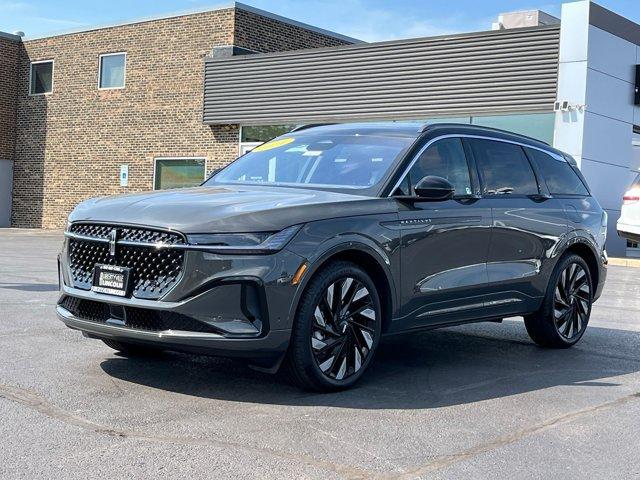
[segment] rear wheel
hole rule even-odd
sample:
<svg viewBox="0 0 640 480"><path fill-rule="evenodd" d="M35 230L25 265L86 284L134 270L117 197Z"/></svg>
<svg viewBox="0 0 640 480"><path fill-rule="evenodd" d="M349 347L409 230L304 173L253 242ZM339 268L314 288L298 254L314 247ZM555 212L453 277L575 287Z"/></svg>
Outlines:
<svg viewBox="0 0 640 480"><path fill-rule="evenodd" d="M584 334L587 327L590 316L593 298L592 281L589 269L585 261L580 256L573 254L565 257L559 262L551 276L550 283L541 309L533 315L525 317L525 325L530 336L534 342L541 346L553 348L567 348L578 342Z"/></svg>
<svg viewBox="0 0 640 480"><path fill-rule="evenodd" d="M157 355L163 351L157 348L144 346L140 345L117 341L109 339L101 339L105 344L111 348L121 353L126 356L152 356Z"/></svg>
<svg viewBox="0 0 640 480"><path fill-rule="evenodd" d="M303 294L293 328L291 343L287 358L287 366L293 378L302 388L319 391L333 391L350 387L360 379L371 363L378 344L381 332L381 305L375 285L371 279L359 266L346 262L334 262L325 267L311 279Z"/></svg>

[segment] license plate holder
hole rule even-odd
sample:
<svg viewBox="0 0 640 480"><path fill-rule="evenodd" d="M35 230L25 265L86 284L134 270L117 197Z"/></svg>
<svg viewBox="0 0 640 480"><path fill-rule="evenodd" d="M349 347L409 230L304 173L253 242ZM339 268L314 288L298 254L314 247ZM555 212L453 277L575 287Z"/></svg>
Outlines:
<svg viewBox="0 0 640 480"><path fill-rule="evenodd" d="M96 264L94 268L93 283L91 290L94 292L99 293L125 297L129 295L129 284L130 268L111 265Z"/></svg>

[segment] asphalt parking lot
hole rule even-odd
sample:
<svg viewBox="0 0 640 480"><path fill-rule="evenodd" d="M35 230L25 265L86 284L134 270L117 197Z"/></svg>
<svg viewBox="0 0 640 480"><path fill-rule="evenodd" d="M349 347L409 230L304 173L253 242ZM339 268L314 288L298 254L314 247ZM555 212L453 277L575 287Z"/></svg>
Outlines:
<svg viewBox="0 0 640 480"><path fill-rule="evenodd" d="M610 267L605 294L594 307L591 324L581 344L568 351L551 351L538 348L530 342L519 318L499 324L479 324L390 338L384 343L371 372L356 389L336 394L318 395L301 392L279 376L263 375L228 360L171 353L149 359L125 359L101 343L64 327L53 314L57 295L55 256L61 241L61 234L0 229L0 478L199 478L505 478L640 478L640 268Z"/></svg>

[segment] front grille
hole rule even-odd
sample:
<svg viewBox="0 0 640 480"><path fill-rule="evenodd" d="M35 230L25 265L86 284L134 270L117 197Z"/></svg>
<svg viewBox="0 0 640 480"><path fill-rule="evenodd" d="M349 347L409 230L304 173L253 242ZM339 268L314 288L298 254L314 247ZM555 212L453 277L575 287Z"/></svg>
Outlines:
<svg viewBox="0 0 640 480"><path fill-rule="evenodd" d="M180 250L142 246L117 245L115 256L110 255L109 244L71 238L69 242L69 264L74 287L89 291L92 285L94 268L96 264L116 265L131 268L130 280L134 297L144 299L158 299L172 288L179 281L184 259L184 252ZM118 241L131 241L158 244L172 245L185 244L184 238L178 233L130 227L121 227L97 224L73 224L70 229L72 233L96 239L108 240L112 231L116 228Z"/></svg>
<svg viewBox="0 0 640 480"><path fill-rule="evenodd" d="M105 323L111 318L116 318L124 321L125 326L136 330L153 331L176 330L206 333L219 333L216 329L204 323L187 316L173 312L159 311L127 306L123 307L115 306L110 307L107 303L73 297L65 296L58 304L79 319L100 323ZM124 309L124 318L120 318L120 309L117 315L112 315L111 308Z"/></svg>

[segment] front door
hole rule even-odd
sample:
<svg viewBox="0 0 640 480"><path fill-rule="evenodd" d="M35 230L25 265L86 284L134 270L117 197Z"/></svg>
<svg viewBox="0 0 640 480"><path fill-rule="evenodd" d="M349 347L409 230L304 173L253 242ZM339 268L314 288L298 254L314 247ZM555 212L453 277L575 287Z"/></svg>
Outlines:
<svg viewBox="0 0 640 480"><path fill-rule="evenodd" d="M474 168L470 168L461 138L449 137L436 140L421 152L395 194L410 195L414 187L424 176L433 175L447 178L455 188L455 196L452 200L433 202L399 201L399 224L401 231L401 285L403 306L401 328L405 329L463 320L473 317L482 306L482 293L487 284L486 264L490 238L491 210L480 196Z"/></svg>

